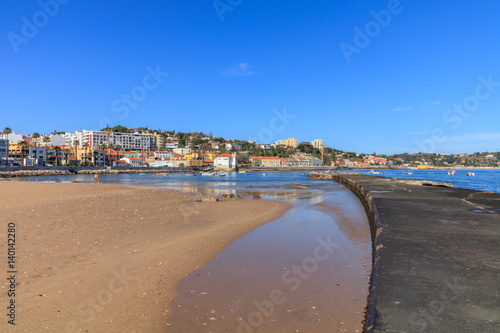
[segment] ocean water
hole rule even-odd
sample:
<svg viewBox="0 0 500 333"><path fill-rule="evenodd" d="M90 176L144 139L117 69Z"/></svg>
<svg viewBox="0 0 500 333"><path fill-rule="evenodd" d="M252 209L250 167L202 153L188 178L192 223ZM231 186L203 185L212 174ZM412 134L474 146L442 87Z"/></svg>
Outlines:
<svg viewBox="0 0 500 333"><path fill-rule="evenodd" d="M101 183L166 187L191 192L200 192L204 194L210 194L233 193L249 186L259 187L263 192L266 187L284 190L289 187L291 183L304 184L312 184L318 182L309 180L306 172L252 172L248 175L232 172L223 177L203 176L198 175L190 177L186 176L182 173L172 173L167 176L152 174L135 174L101 175L100 179ZM376 175L384 177L434 181L451 183L454 187L484 191L500 192L500 170L474 169L457 169L454 176L448 175L448 169L444 172L440 169L433 170L383 170L381 175ZM11 179L17 181L79 182L93 183L93 175L68 175L63 176L30 177ZM475 172L475 176L466 176L467 171ZM355 171L368 174L368 170ZM412 172L411 176L406 172Z"/></svg>
<svg viewBox="0 0 500 333"><path fill-rule="evenodd" d="M382 170L382 174L377 176L406 179L423 180L451 183L456 188L460 188L471 189L481 191L488 191L500 193L500 170L498 169L491 170L485 169L455 169L456 173L454 176L448 175L448 170L436 169L432 170ZM467 176L465 173L469 171L475 173L475 176ZM361 170L360 173L368 174L369 171ZM412 172L411 176L408 172Z"/></svg>

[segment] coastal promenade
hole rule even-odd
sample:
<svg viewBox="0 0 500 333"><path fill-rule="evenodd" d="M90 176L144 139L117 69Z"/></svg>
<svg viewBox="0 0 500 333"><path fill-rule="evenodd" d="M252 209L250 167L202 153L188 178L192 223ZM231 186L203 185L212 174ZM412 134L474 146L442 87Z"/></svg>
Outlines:
<svg viewBox="0 0 500 333"><path fill-rule="evenodd" d="M445 187L410 184L404 181L351 173L337 174L310 173L312 179L335 180L344 184L359 196L365 205L370 219L374 249L374 259L371 293L367 313L366 332L500 332L500 194Z"/></svg>

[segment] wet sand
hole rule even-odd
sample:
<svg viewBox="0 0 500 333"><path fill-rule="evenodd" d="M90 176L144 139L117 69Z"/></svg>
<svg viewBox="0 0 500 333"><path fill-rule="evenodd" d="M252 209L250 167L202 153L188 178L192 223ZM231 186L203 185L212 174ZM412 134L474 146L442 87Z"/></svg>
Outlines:
<svg viewBox="0 0 500 333"><path fill-rule="evenodd" d="M327 189L315 189L289 192L278 199L292 203L292 208L281 217L256 229L233 242L224 252L220 253L203 268L183 279L178 286L179 295L173 302L173 315L169 321L169 332L236 332L241 333L266 332L362 332L364 315L367 300L371 270L371 241L369 225L363 206L357 197L342 185L329 185ZM269 191L258 193L263 195L275 192Z"/></svg>
<svg viewBox="0 0 500 333"><path fill-rule="evenodd" d="M6 275L7 248L6 244L8 223L16 223L16 311L16 326L8 325L6 315L0 323L0 331L5 332L165 332L170 312L170 303L175 296L177 283L192 272L203 267L215 254L222 251L237 238L261 225L282 215L288 206L283 203L262 200L198 203L194 195L151 188L117 185L67 184L6 181L0 183L1 214L0 219L0 253L5 253L1 261ZM7 296L8 281L2 277L0 303L5 308L10 300Z"/></svg>

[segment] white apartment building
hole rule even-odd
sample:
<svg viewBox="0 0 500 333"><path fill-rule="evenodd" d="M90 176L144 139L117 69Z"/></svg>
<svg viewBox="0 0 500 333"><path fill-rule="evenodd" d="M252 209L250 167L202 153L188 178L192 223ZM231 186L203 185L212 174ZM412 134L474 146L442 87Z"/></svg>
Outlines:
<svg viewBox="0 0 500 333"><path fill-rule="evenodd" d="M280 139L282 140L277 140L274 144L275 146L282 145L286 145L286 140L284 139Z"/></svg>
<svg viewBox="0 0 500 333"><path fill-rule="evenodd" d="M312 141L311 142L311 143L314 148L321 149L323 146L324 148L324 141L320 139L316 139Z"/></svg>
<svg viewBox="0 0 500 333"><path fill-rule="evenodd" d="M9 145L9 141L8 140L0 139L0 165L5 164L7 161L9 153L9 148L8 150Z"/></svg>
<svg viewBox="0 0 500 333"><path fill-rule="evenodd" d="M222 154L217 156L214 160L214 170L232 171L237 169L238 167L238 161L236 155L237 154L229 154L225 153L227 154Z"/></svg>
<svg viewBox="0 0 500 333"><path fill-rule="evenodd" d="M12 132L13 133L7 134L0 134L0 139L4 139L9 140L10 143L16 143L23 140L26 136L24 135Z"/></svg>
<svg viewBox="0 0 500 333"><path fill-rule="evenodd" d="M134 133L111 132L103 131L95 131L84 130L73 133L65 133L66 143L68 145L73 145L74 140L78 140L79 144L79 148L83 148L83 143L88 142L91 149L98 149L102 144L109 146L109 144L116 146L120 146L122 150L129 150L133 151L137 150L142 151L152 151L156 149L156 138L154 135Z"/></svg>

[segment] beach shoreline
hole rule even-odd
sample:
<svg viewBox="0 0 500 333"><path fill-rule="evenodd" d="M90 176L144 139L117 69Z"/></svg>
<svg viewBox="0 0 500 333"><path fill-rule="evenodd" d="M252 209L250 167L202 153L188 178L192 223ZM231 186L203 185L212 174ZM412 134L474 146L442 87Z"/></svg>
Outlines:
<svg viewBox="0 0 500 333"><path fill-rule="evenodd" d="M14 223L16 231L16 301L19 305L16 311L16 326L9 325L5 317L0 326L2 331L12 332L23 331L92 332L96 331L119 332L164 332L171 312L170 303L177 293L176 286L181 279L200 268L240 236L282 215L289 207L285 203L263 200L245 200L221 202L198 202L195 195L156 188L122 185L66 184L31 182L1 182L0 192L2 207L0 237L6 239L8 226ZM1 293L0 304L7 306L9 301L8 293ZM1 242L0 251L7 253L7 242ZM5 278L1 289L8 288L8 282ZM2 266L7 267L7 255L2 260Z"/></svg>

